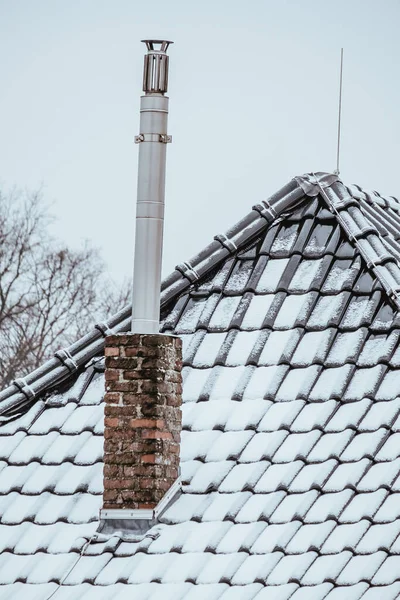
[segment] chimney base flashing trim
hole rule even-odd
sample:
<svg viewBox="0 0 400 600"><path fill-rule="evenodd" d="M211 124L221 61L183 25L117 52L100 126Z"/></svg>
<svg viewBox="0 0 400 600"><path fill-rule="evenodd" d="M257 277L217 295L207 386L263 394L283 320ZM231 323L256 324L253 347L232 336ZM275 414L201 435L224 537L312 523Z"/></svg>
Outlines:
<svg viewBox="0 0 400 600"><path fill-rule="evenodd" d="M157 520L160 515L174 502L181 491L181 478L179 477L169 489L161 500L154 509L132 509L128 508L116 509L100 509L100 520L105 521L114 520L112 521L129 520L143 520L150 521Z"/></svg>
<svg viewBox="0 0 400 600"><path fill-rule="evenodd" d="M105 542L114 536L119 537L121 541L142 541L145 536L147 536L150 530L158 524L154 519L131 519L124 518L120 519L105 519L100 522L97 535L97 542ZM157 536L157 535L156 533L154 540Z"/></svg>
<svg viewBox="0 0 400 600"><path fill-rule="evenodd" d="M113 520L117 521L122 520L150 520L154 519L154 509L100 509L100 520Z"/></svg>

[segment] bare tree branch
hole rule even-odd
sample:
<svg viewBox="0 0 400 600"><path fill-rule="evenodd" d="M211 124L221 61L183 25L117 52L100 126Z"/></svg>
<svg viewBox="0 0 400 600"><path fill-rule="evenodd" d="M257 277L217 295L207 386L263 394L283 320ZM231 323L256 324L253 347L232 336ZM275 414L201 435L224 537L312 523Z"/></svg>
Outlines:
<svg viewBox="0 0 400 600"><path fill-rule="evenodd" d="M0 189L0 389L16 378L38 367L58 349L70 344L85 333L98 320L107 318L109 314L118 310L128 301L130 286L126 283L118 287L106 277L104 264L97 250L87 244L79 250L70 249L51 238L48 229L51 217L40 193L21 194L14 190L6 195Z"/></svg>

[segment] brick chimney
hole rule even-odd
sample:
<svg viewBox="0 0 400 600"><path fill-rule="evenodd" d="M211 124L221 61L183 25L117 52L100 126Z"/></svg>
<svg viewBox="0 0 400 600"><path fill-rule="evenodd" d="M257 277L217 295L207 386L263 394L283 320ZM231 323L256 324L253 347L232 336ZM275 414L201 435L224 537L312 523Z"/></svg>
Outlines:
<svg viewBox="0 0 400 600"><path fill-rule="evenodd" d="M155 334L129 334L108 335L105 342L106 370L104 453L104 486L103 509L154 509L178 477L181 422L181 397L182 391L181 368L181 340L177 337Z"/></svg>
<svg viewBox="0 0 400 600"><path fill-rule="evenodd" d="M171 142L171 136L167 135L168 105L168 62L167 49L171 42L160 40L145 40L147 51L144 62L143 95L141 99L140 134L134 139L139 145L139 156L132 317L132 332L107 336L105 342L105 378L106 382L104 446L104 489L102 518L106 520L138 519L152 522L173 492L167 493L171 486L175 490L179 472L179 451L180 447L182 382L181 377L181 339L159 334L160 294L165 189L166 145Z"/></svg>

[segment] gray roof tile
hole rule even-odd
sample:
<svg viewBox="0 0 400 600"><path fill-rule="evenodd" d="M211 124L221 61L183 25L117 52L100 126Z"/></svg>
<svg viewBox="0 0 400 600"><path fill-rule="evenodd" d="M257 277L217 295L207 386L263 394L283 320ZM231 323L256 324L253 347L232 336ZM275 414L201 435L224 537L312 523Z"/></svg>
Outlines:
<svg viewBox="0 0 400 600"><path fill-rule="evenodd" d="M255 581L265 583L265 582L269 575L276 565L282 558L283 554L280 552L272 552L274 553L256 554L247 556L240 566L238 570L234 575L231 582L235 585L244 585Z"/></svg>
<svg viewBox="0 0 400 600"><path fill-rule="evenodd" d="M323 490L327 492L338 492L346 488L350 488L355 489L356 487L360 489L357 485L360 480L366 471L371 465L371 461L365 458L353 463L346 463L338 465L329 478L323 485Z"/></svg>
<svg viewBox="0 0 400 600"><path fill-rule="evenodd" d="M254 523L238 523L234 524L230 523L229 529L227 529L228 524L225 522L225 532L222 538L219 542L216 548L216 552L226 554L232 552L244 551L249 552L255 541L259 540L262 533L268 525L264 522L258 522ZM257 553L253 548L252 552Z"/></svg>
<svg viewBox="0 0 400 600"><path fill-rule="evenodd" d="M386 585L391 584L397 580L400 566L400 556L388 556L381 565L373 577L372 582L375 585Z"/></svg>
<svg viewBox="0 0 400 600"><path fill-rule="evenodd" d="M305 585L317 585L327 581L335 582L339 575L351 559L352 555L350 551L343 551L334 555L328 555L317 557L302 579L302 583Z"/></svg>
<svg viewBox="0 0 400 600"><path fill-rule="evenodd" d="M332 588L334 584L328 583L323 584L314 586L305 586L298 589L291 597L294 600L321 600L325 599L328 593Z"/></svg>
<svg viewBox="0 0 400 600"><path fill-rule="evenodd" d="M388 552L391 548L392 544L400 533L400 521L399 519L389 524L375 524L370 527L367 532L358 544L355 551L360 554L368 554L382 549Z"/></svg>
<svg viewBox="0 0 400 600"><path fill-rule="evenodd" d="M351 550L353 552L360 540L368 530L370 526L370 522L366 519L362 519L354 524L344 524L335 526L332 530L330 534L321 547L321 553L331 555L347 550Z"/></svg>
<svg viewBox="0 0 400 600"><path fill-rule="evenodd" d="M364 594L367 589L368 591L368 585L365 581L351 586L339 586L331 590L331 592L326 596L326 600L339 600L345 598L348 600L358 600L364 598Z"/></svg>
<svg viewBox="0 0 400 600"><path fill-rule="evenodd" d="M294 582L299 584L304 575L308 570L311 564L317 559L317 552L307 552L300 555L293 555L283 556L274 569L273 569L268 578L268 584L273 585L280 585Z"/></svg>
<svg viewBox="0 0 400 600"><path fill-rule="evenodd" d="M320 523L330 518L337 520L345 507L351 500L354 495L352 490L347 489L340 492L326 493L318 496L316 501L306 515L305 522L310 523Z"/></svg>
<svg viewBox="0 0 400 600"><path fill-rule="evenodd" d="M384 587L375 586L368 589L363 596L363 600L394 600L397 598L400 591L400 582L395 583Z"/></svg>
<svg viewBox="0 0 400 600"><path fill-rule="evenodd" d="M294 521L282 524L274 524L266 526L264 530L261 532L251 548L251 552L254 554L261 554L270 553L277 550L281 551L285 550L287 552L289 551L287 547L288 542L295 536L296 538L296 533L301 526L300 521Z"/></svg>
<svg viewBox="0 0 400 600"><path fill-rule="evenodd" d="M286 552L290 554L301 554L305 552L313 550L320 551L321 547L326 539L335 527L336 523L332 520L329 520L324 523L312 524L308 524L300 526L300 522L297 522L298 528L295 534L290 541L288 545L285 546Z"/></svg>
<svg viewBox="0 0 400 600"><path fill-rule="evenodd" d="M378 551L367 556L362 555L358 556L353 556L340 573L337 579L337 583L343 585L354 585L360 581L371 580L376 572L387 556L386 552L382 551Z"/></svg>
<svg viewBox="0 0 400 600"><path fill-rule="evenodd" d="M340 522L347 523L354 523L363 518L372 518L379 508L388 494L387 490L382 488L375 491L364 493L360 493L354 496L349 504L339 518Z"/></svg>

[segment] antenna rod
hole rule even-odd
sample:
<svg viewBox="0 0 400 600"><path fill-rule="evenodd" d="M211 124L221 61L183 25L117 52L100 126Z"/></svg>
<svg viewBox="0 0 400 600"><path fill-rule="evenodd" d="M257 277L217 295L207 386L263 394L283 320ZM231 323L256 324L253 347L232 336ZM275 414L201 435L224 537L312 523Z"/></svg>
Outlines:
<svg viewBox="0 0 400 600"><path fill-rule="evenodd" d="M342 90L343 68L343 48L341 48L340 74L339 102L338 117L338 123L337 146L337 162L335 174L340 175L340 170L339 166L340 160L340 152L341 130L341 122L342 100Z"/></svg>

